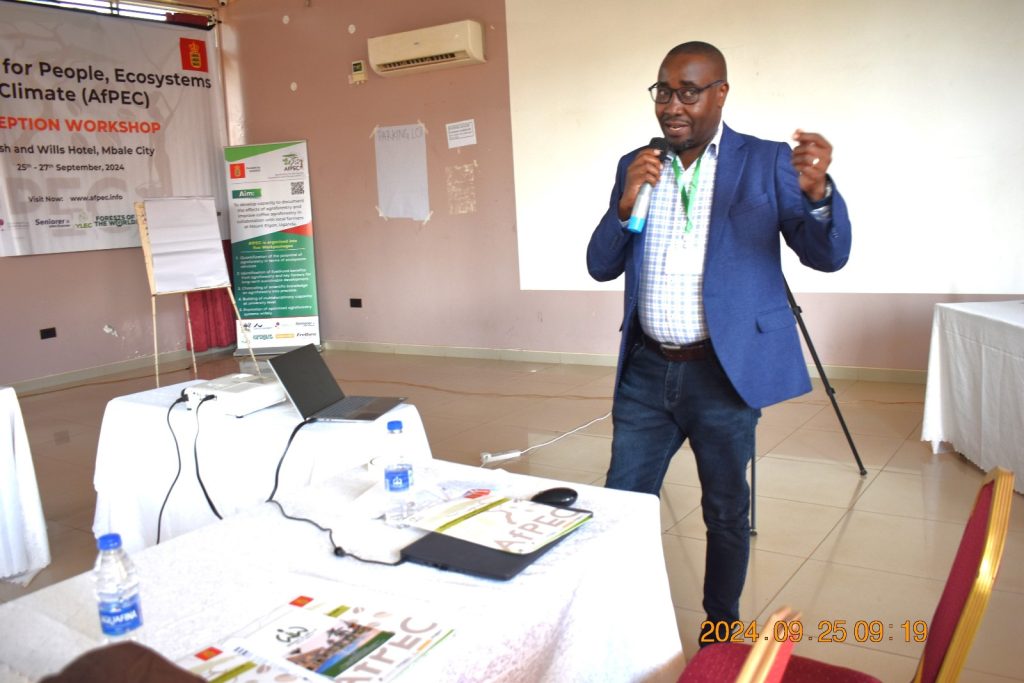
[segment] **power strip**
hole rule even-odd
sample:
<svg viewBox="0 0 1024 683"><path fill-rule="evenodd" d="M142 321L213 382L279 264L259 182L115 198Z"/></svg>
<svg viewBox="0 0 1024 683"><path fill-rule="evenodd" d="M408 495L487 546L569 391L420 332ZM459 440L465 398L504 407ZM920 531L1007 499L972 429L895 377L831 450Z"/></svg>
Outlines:
<svg viewBox="0 0 1024 683"><path fill-rule="evenodd" d="M505 460L513 459L521 456L523 451L519 450L509 450L495 453L483 452L481 454L481 464L485 465L488 464Z"/></svg>

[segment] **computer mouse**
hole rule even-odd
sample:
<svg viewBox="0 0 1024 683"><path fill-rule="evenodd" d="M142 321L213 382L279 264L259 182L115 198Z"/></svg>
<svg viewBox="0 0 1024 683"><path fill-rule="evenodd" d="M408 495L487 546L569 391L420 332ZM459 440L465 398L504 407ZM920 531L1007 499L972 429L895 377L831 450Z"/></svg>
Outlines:
<svg viewBox="0 0 1024 683"><path fill-rule="evenodd" d="M531 501L553 506L558 507L565 507L571 505L577 500L578 494L576 490L566 487L556 487L539 492L531 498Z"/></svg>

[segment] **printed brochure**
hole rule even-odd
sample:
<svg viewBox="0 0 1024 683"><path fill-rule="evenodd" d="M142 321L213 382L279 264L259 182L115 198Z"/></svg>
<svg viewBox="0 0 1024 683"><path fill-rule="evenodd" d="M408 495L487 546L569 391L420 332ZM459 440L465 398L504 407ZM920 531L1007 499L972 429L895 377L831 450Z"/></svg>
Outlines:
<svg viewBox="0 0 1024 683"><path fill-rule="evenodd" d="M184 668L212 683L238 683L254 681L301 681L313 683L327 679L338 682L391 680L429 650L452 634L452 630L432 620L351 605L345 602L302 596L275 610L215 647L208 648L177 662Z"/></svg>

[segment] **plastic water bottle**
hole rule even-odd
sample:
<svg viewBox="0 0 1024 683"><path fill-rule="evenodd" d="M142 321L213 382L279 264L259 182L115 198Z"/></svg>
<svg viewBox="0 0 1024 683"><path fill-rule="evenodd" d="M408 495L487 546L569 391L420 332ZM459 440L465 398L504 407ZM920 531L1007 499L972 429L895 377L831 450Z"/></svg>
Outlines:
<svg viewBox="0 0 1024 683"><path fill-rule="evenodd" d="M388 525L403 526L406 518L412 514L414 506L413 481L413 469L404 448L404 440L401 436L403 426L401 420L388 421L387 427L389 432L388 455L385 466L385 493L386 497L385 520Z"/></svg>
<svg viewBox="0 0 1024 683"><path fill-rule="evenodd" d="M122 542L119 534L111 533L99 537L96 542L99 552L94 569L93 575L101 629L106 642L111 643L126 640L138 640L142 622L142 617L139 588L139 580L134 564L122 547Z"/></svg>

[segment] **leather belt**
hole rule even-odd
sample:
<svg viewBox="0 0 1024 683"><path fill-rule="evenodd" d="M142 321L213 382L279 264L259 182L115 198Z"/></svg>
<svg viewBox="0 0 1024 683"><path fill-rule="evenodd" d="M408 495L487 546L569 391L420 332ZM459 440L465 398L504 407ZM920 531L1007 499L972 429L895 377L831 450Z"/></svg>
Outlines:
<svg viewBox="0 0 1024 683"><path fill-rule="evenodd" d="M657 353L666 360L673 361L692 361L706 359L714 353L710 340L704 340L685 345L669 344L658 342L641 331L642 344L647 348Z"/></svg>

